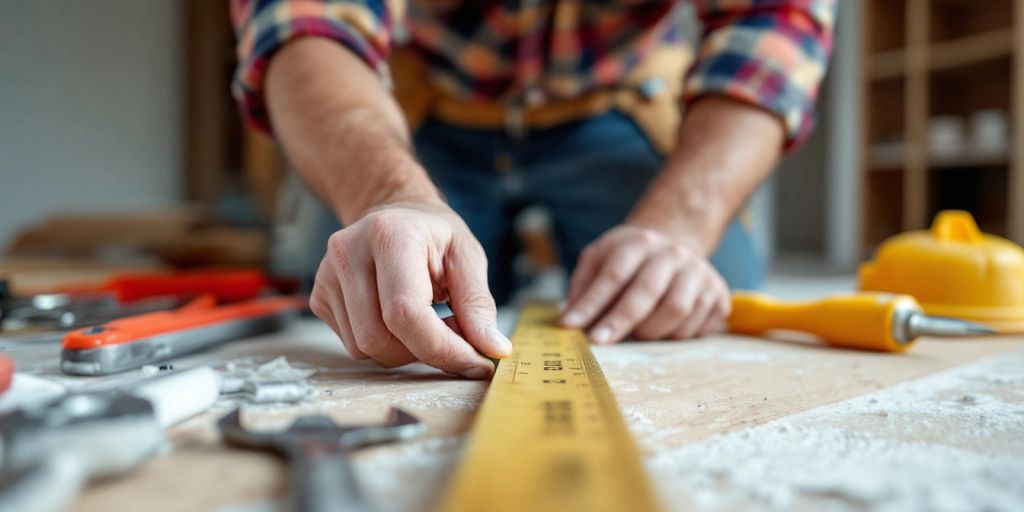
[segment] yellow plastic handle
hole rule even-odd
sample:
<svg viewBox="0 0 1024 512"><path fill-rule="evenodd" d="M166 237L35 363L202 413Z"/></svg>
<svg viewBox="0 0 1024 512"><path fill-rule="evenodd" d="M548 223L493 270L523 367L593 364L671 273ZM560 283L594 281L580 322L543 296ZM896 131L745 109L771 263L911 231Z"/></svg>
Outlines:
<svg viewBox="0 0 1024 512"><path fill-rule="evenodd" d="M916 301L909 296L867 292L829 297L822 300L803 302L784 302L763 294L738 292L732 295L732 311L729 321L729 330L734 333L750 335L761 335L774 330L798 331L810 334L833 346L877 351L898 352L906 350L911 343L901 344L893 336L893 318L898 307L916 307ZM908 300L913 301L912 305L903 303Z"/></svg>
<svg viewBox="0 0 1024 512"><path fill-rule="evenodd" d="M937 215L932 225L931 232L934 239L944 242L956 242L974 244L983 242L984 238L972 215L968 212L960 210L944 210Z"/></svg>

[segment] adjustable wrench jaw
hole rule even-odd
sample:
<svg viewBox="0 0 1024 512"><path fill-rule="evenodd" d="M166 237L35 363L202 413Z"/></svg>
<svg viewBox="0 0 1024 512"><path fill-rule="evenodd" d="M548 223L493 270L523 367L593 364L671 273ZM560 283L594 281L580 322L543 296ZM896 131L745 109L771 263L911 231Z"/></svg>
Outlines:
<svg viewBox="0 0 1024 512"><path fill-rule="evenodd" d="M369 511L372 507L362 492L350 462L350 456L355 450L370 445L411 439L423 432L424 426L418 419L400 409L392 408L387 423L375 425L353 426L339 426L326 416L307 416L299 418L287 430L272 432L249 431L241 424L239 410L235 410L221 418L217 425L226 442L239 447L271 451L288 458L290 465L293 507L296 512L334 512L338 510Z"/></svg>
<svg viewBox="0 0 1024 512"><path fill-rule="evenodd" d="M165 441L163 430L157 420L153 405L148 400L124 393L75 393L43 404L24 407L0 418L0 510L58 511L67 508L90 480L124 473L138 466L155 453Z"/></svg>
<svg viewBox="0 0 1024 512"><path fill-rule="evenodd" d="M241 424L239 408L231 412L218 421L219 430L228 443L244 448L261 449L284 453L298 440L303 440L337 444L346 451L352 451L372 445L409 440L422 434L426 427L417 418L399 408L391 408L386 423L371 425L343 426L336 424L330 417L320 415L299 417L289 428L283 431L262 432L247 429Z"/></svg>
<svg viewBox="0 0 1024 512"><path fill-rule="evenodd" d="M151 452L156 450L164 438L161 428L157 423L153 406L148 400L124 393L84 392L67 395L43 404L22 408L0 417L0 472L23 470L54 453L73 454L100 475L118 473L138 464ZM97 446L108 446L107 457L99 458L93 457Z"/></svg>

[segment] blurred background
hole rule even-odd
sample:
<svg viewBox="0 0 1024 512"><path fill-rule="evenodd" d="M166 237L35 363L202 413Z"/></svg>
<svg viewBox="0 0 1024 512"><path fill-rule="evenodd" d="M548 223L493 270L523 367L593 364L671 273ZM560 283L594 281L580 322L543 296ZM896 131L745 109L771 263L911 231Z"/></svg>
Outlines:
<svg viewBox="0 0 1024 512"><path fill-rule="evenodd" d="M0 222L0 272L31 276L39 269L102 273L114 267L268 266L280 273L312 273L322 253L314 236L317 207L294 178L273 142L243 128L228 89L234 66L233 37L227 19L227 1L199 0L39 0L7 3L0 19ZM1024 6L1012 0L848 0L841 3L835 55L821 95L818 128L806 146L788 158L750 202L761 248L775 269L769 286L794 276L846 279L883 239L901 231L926 227L937 210L955 208L971 211L984 230L1024 243L1024 130L1015 130L1024 120ZM526 271L555 266L545 242L543 215L533 211L521 224L531 254Z"/></svg>

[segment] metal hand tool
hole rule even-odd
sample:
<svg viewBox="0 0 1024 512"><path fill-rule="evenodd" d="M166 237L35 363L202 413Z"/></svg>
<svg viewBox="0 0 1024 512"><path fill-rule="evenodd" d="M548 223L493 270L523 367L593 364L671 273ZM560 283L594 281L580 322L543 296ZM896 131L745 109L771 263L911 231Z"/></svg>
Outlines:
<svg viewBox="0 0 1024 512"><path fill-rule="evenodd" d="M270 297L226 305L216 305L212 297L204 296L175 311L151 313L115 320L102 325L71 332L65 336L61 356L61 368L66 373L80 375L104 375L136 368L205 349L231 340L280 330L305 307L306 299L293 296Z"/></svg>
<svg viewBox="0 0 1024 512"><path fill-rule="evenodd" d="M0 278L0 323L4 328L19 327L37 327L48 328L58 323L55 328L59 328L59 322L63 313L74 311L81 317L83 313L97 308L105 309L118 306L117 297L107 292L86 293L75 295L64 293L48 293L26 296L19 296L11 293L9 280Z"/></svg>
<svg viewBox="0 0 1024 512"><path fill-rule="evenodd" d="M996 334L994 330L983 325L962 320L925 315L919 303L912 296L870 292L863 292L829 297L818 301L798 302L783 302L758 293L737 292L733 294L729 330L738 334L758 335L773 330L788 330L805 332L819 337L827 344L841 347L893 352L903 352L921 336L944 337L964 337Z"/></svg>
<svg viewBox="0 0 1024 512"><path fill-rule="evenodd" d="M272 432L254 432L243 427L240 422L240 413L237 409L219 420L218 427L225 441L237 447L272 451L286 457L291 463L291 483L293 508L294 512L369 511L371 507L358 485L349 457L354 450L371 445L408 440L420 435L425 429L423 424L415 417L397 408L392 408L386 423L379 425L339 426L326 416L306 416L298 418L287 430Z"/></svg>
<svg viewBox="0 0 1024 512"><path fill-rule="evenodd" d="M0 417L0 510L24 512L54 512L66 508L89 480L120 474L132 470L155 453L165 441L164 428L205 410L219 398L220 378L212 368L202 367L148 379L134 386L131 391L88 392L71 394L46 403L27 406Z"/></svg>
<svg viewBox="0 0 1024 512"><path fill-rule="evenodd" d="M67 329L95 325L118 318L177 307L181 302L201 294L211 295L219 302L232 302L254 299L264 292L273 284L266 274L258 270L203 270L199 271L152 273L127 273L115 275L103 283L90 285L74 284L61 286L41 294L22 296L11 294L9 280L0 280L0 324L9 323L38 328Z"/></svg>
<svg viewBox="0 0 1024 512"><path fill-rule="evenodd" d="M164 296L137 300L129 303L121 303L111 300L77 301L64 306L52 309L23 309L11 311L7 319L7 326L23 326L32 329L41 329L52 330L46 334L63 334L70 330L97 325L120 318L158 311L170 310L182 305L184 299L172 296ZM61 336L51 336L50 338L60 342Z"/></svg>

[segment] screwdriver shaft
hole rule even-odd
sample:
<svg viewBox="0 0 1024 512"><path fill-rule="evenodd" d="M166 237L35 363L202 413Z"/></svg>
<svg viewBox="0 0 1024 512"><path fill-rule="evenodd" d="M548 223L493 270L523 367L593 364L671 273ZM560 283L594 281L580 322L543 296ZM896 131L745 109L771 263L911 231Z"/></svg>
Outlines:
<svg viewBox="0 0 1024 512"><path fill-rule="evenodd" d="M957 337L977 335L992 335L998 332L986 326L972 322L944 317L930 316L922 314L911 314L907 320L907 329L911 339L923 336L940 337Z"/></svg>

